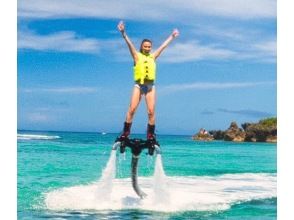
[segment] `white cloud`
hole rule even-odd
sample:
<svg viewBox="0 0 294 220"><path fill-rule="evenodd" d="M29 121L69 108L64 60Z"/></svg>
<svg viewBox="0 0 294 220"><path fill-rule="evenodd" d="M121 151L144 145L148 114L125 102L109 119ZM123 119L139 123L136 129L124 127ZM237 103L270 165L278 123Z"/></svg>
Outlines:
<svg viewBox="0 0 294 220"><path fill-rule="evenodd" d="M170 46L168 50L164 52L162 56L159 58L161 61L177 63L178 62L194 61L206 59L228 59L234 57L237 53L231 50L221 48L214 45L201 45L196 41L189 41L185 43L175 43L174 45Z"/></svg>
<svg viewBox="0 0 294 220"><path fill-rule="evenodd" d="M97 1L93 0L85 0L81 1L77 0L45 0L41 1L35 0L18 0L18 16L24 18L58 18L81 17L112 18L117 18L141 20L176 20L182 17L192 19L200 15L231 17L243 19L260 18L272 18L276 17L276 1L274 0L218 0L166 0L148 1L126 0L117 1L113 0L101 0Z"/></svg>
<svg viewBox="0 0 294 220"><path fill-rule="evenodd" d="M265 42L261 42L263 43L253 45L255 48L261 51L267 52L273 55L275 55L277 52L277 42L275 41L269 41Z"/></svg>
<svg viewBox="0 0 294 220"><path fill-rule="evenodd" d="M205 39L210 39L210 41L218 44L218 47L226 48L232 50L235 54L231 58L237 60L242 60L249 59L258 62L276 62L277 47L276 44L276 33L275 28L270 32L261 29L257 29L253 28L249 29L241 26L237 27L229 27L226 25L219 26L215 25L195 25L192 31L198 38Z"/></svg>
<svg viewBox="0 0 294 220"><path fill-rule="evenodd" d="M190 1L191 5L187 4L187 6L193 8L197 8L199 12L206 13L204 14L211 15L227 17L233 17L246 19L255 18L267 18L276 17L276 1L274 0L235 0L199 0L197 1Z"/></svg>
<svg viewBox="0 0 294 220"><path fill-rule="evenodd" d="M276 63L277 50L276 45L276 40L274 40L268 39L270 40L258 41L244 42L243 46L240 44L238 48L238 54L239 55L234 58L241 60L251 60L255 62L259 62Z"/></svg>
<svg viewBox="0 0 294 220"><path fill-rule="evenodd" d="M98 91L97 88L91 87L61 87L57 88L58 87L54 88L41 88L21 89L19 90L25 93L41 93L43 92L48 93L52 93L75 94L83 94L94 93Z"/></svg>
<svg viewBox="0 0 294 220"><path fill-rule="evenodd" d="M36 123L36 122L41 123L46 123L53 120L54 119L50 116L46 114L39 112L31 112L33 113L28 113L26 116L26 117L28 121Z"/></svg>
<svg viewBox="0 0 294 220"><path fill-rule="evenodd" d="M192 31L191 31L194 35L214 39L225 41L236 42L243 42L248 40L249 39L254 39L259 36L263 34L258 30L245 28L241 26L232 25L231 23L227 23L225 24L198 24L192 25L193 27Z"/></svg>
<svg viewBox="0 0 294 220"><path fill-rule="evenodd" d="M276 41L271 39L262 41L254 40L247 40L243 39L245 40L228 43L219 41L213 41L219 44L211 44L203 45L196 41L190 41L183 43L175 43L174 45L170 46L168 50L163 53L159 59L164 62L177 63L193 61L204 60L252 60L255 62L268 62L275 63L277 51L276 46Z"/></svg>
<svg viewBox="0 0 294 220"><path fill-rule="evenodd" d="M261 53L264 53L268 55L269 56L276 57L277 49L277 44L276 40L269 40L271 41L267 41L259 43L254 44L253 47L255 49Z"/></svg>
<svg viewBox="0 0 294 220"><path fill-rule="evenodd" d="M18 48L21 49L47 50L52 51L72 52L89 53L98 53L100 49L99 42L95 39L78 37L74 32L61 32L55 33L48 35L38 35L31 32L25 32L19 31L18 36Z"/></svg>
<svg viewBox="0 0 294 220"><path fill-rule="evenodd" d="M270 81L268 82L220 82L199 82L187 84L174 84L165 86L161 86L158 91L162 94L168 94L181 91L194 90L203 90L228 89L239 88L252 87L268 85L274 85L277 83L275 82Z"/></svg>
<svg viewBox="0 0 294 220"><path fill-rule="evenodd" d="M178 43L177 41L170 45L168 50L164 51L164 52L159 59L163 62L176 63L204 60L236 60L253 59L257 61L263 61L276 62L276 40L267 40L260 42L255 39L249 39L241 38L241 34L234 39L233 35L234 31L226 33L225 32L218 31L218 36L226 35L226 34L231 36L231 41L229 45L226 40L214 40L218 43L204 45L200 43L197 40ZM125 57L128 57L128 51L121 39L111 39L105 40L79 37L73 32L60 32L47 35L39 35L26 31L20 31L18 35L18 49L28 49L44 51L75 52L93 54L98 54L102 51L111 53L119 60L126 61ZM216 33L211 29L207 34ZM138 39L133 39L134 42L139 41Z"/></svg>

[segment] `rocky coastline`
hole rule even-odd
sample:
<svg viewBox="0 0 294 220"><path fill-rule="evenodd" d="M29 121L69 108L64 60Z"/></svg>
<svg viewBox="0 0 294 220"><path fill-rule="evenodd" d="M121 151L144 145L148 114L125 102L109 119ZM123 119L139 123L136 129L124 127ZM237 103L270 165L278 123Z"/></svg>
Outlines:
<svg viewBox="0 0 294 220"><path fill-rule="evenodd" d="M208 141L216 140L220 140L238 142L260 142L277 143L277 118L267 118L263 119L256 123L247 123L249 122L243 123L239 128L236 122L232 122L227 130L221 131L223 130L213 130L207 131L204 129L199 129L201 130L191 137L195 140Z"/></svg>

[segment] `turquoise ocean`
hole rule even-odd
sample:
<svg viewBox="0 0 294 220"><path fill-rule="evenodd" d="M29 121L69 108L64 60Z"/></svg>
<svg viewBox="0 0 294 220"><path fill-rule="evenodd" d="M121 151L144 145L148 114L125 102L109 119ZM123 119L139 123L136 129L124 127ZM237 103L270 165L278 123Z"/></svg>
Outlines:
<svg viewBox="0 0 294 220"><path fill-rule="evenodd" d="M277 219L276 175L277 169L277 145L266 143L241 143L217 141L209 142L192 141L191 136L158 135L157 138L160 143L162 154L150 157L145 150L141 153L138 168L138 180L140 188L149 195L142 201L133 191L131 181L131 154L129 150L124 154L111 150L117 134L100 133L72 132L18 131L17 144L17 195L18 219L156 219L265 219ZM145 135L131 135L137 138L144 138Z"/></svg>

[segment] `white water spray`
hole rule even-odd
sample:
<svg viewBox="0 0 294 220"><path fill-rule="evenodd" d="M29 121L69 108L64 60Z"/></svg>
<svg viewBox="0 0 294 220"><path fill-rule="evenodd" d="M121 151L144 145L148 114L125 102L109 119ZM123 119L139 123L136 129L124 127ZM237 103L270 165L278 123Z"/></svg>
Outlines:
<svg viewBox="0 0 294 220"><path fill-rule="evenodd" d="M116 171L116 150L112 150L111 153L110 157L105 168L102 173L102 176L98 182L97 194L97 198L102 201L108 201L111 199L111 195L113 186L113 180L115 179Z"/></svg>
<svg viewBox="0 0 294 220"><path fill-rule="evenodd" d="M99 180L91 184L60 188L45 194L45 205L50 210L108 210L139 209L164 212L193 211L215 211L229 209L231 205L245 201L270 198L276 197L276 174L255 174L251 173L233 174L227 174L216 176L195 176L185 177L179 176L167 177L164 172L161 155L157 153L155 164L154 177L139 177L139 185L143 187L148 196L143 200L138 197L132 188L130 178L119 179L115 179L116 171L116 148L112 151L106 166Z"/></svg>
<svg viewBox="0 0 294 220"><path fill-rule="evenodd" d="M157 154L156 158L154 175L153 180L154 187L153 185L154 193L154 197L153 202L158 205L161 204L168 204L170 200L170 197L168 187L167 178L164 171L162 163L162 159L161 154Z"/></svg>
<svg viewBox="0 0 294 220"><path fill-rule="evenodd" d="M63 210L67 209L76 210L98 209L108 207L109 203L110 203L113 186L113 182L115 177L116 171L116 150L112 150L110 157L105 168L102 173L102 177L98 181L93 184L81 185L69 187L58 189L48 193L46 196L45 201L46 206L50 209L57 210Z"/></svg>

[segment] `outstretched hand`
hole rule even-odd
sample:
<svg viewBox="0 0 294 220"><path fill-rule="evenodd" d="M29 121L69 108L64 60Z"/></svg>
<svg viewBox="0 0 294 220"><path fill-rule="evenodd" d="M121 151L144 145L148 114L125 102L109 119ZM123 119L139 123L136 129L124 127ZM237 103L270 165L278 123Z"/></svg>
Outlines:
<svg viewBox="0 0 294 220"><path fill-rule="evenodd" d="M125 30L125 26L123 21L120 21L117 26L118 30L123 33Z"/></svg>
<svg viewBox="0 0 294 220"><path fill-rule="evenodd" d="M172 33L172 35L174 38L179 36L179 32L178 29L174 29Z"/></svg>

